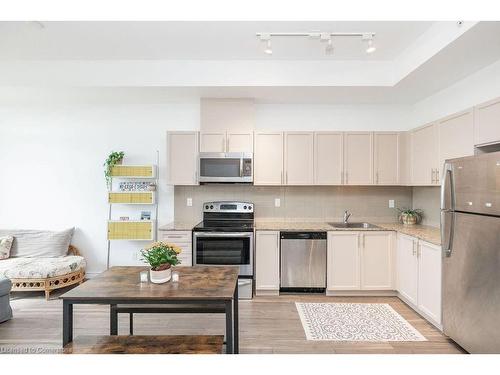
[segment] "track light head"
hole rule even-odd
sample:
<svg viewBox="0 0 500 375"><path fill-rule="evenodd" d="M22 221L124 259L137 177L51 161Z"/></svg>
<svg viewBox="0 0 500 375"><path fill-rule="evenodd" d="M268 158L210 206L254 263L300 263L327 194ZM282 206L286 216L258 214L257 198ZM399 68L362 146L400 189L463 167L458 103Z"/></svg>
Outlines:
<svg viewBox="0 0 500 375"><path fill-rule="evenodd" d="M362 41L366 41L367 43L366 53L369 54L370 54L376 51L376 47L375 47L373 42L374 34L364 34L362 37Z"/></svg>
<svg viewBox="0 0 500 375"><path fill-rule="evenodd" d="M267 40L266 49L265 47L264 51L266 54L271 55L273 54L272 48L271 41L270 39Z"/></svg>
<svg viewBox="0 0 500 375"><path fill-rule="evenodd" d="M373 40L368 40L368 45L366 51L366 53L370 54L376 51L376 47L373 44Z"/></svg>
<svg viewBox="0 0 500 375"><path fill-rule="evenodd" d="M266 47L264 50L265 53L269 55L272 55L273 51L272 50L271 38L270 34L260 34L260 38L261 42L266 42Z"/></svg>

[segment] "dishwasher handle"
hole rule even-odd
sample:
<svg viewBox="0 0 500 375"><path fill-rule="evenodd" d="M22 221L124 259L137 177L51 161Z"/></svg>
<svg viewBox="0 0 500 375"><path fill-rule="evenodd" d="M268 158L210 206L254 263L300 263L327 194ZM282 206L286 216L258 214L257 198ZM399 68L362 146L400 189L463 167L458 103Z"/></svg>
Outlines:
<svg viewBox="0 0 500 375"><path fill-rule="evenodd" d="M327 238L327 233L325 232L280 232L280 238L283 239L287 239L308 240L326 240Z"/></svg>

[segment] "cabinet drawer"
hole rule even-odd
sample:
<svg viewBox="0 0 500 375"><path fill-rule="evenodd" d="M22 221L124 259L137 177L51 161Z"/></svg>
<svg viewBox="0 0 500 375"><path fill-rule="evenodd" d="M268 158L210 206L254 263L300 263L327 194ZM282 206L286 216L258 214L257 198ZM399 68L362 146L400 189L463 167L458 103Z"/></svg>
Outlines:
<svg viewBox="0 0 500 375"><path fill-rule="evenodd" d="M165 241L175 243L191 243L192 241L191 231L161 231L160 234L160 238Z"/></svg>

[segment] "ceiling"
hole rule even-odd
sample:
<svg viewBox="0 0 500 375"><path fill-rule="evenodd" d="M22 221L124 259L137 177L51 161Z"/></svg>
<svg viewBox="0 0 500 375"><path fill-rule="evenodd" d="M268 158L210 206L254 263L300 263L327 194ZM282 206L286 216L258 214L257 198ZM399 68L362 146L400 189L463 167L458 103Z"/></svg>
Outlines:
<svg viewBox="0 0 500 375"><path fill-rule="evenodd" d="M399 55L421 35L432 26L433 22L350 22L346 21L330 22L304 22L300 21L254 22L249 21L235 22L159 22L125 21L109 22L89 21L61 22L0 22L0 59L27 59L32 60L47 59L108 60L142 60L157 59L172 60L280 60L284 59L301 60L392 60ZM333 54L327 55L320 41L306 38L288 38L272 37L273 52L272 56L263 53L264 45L256 36L256 32L309 32L318 30L325 32L376 32L375 41L378 50L372 54L365 54L366 46L359 37L341 37L333 39L335 50Z"/></svg>
<svg viewBox="0 0 500 375"><path fill-rule="evenodd" d="M40 88L87 87L145 89L158 93L158 90L174 95L217 97L252 97L263 102L370 103L376 104L388 103L412 104L449 86L500 59L500 22L396 22L287 22L134 22L125 21L79 22L0 22L0 89L15 86ZM359 38L346 38L336 42L334 55L325 55L324 48L318 40L291 40L277 39L273 41L273 56L263 53L264 46L254 34L258 32L309 32L316 30L334 32L375 32L376 52L367 55Z"/></svg>

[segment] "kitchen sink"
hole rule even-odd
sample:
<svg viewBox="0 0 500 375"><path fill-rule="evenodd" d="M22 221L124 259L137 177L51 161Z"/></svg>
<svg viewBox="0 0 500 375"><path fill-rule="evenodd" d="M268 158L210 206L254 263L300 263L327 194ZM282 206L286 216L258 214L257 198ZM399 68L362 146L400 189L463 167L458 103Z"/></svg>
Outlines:
<svg viewBox="0 0 500 375"><path fill-rule="evenodd" d="M368 223L362 222L353 222L347 223L340 222L336 223L327 223L330 225L335 228L339 228L366 229L374 229L381 228L376 225Z"/></svg>

